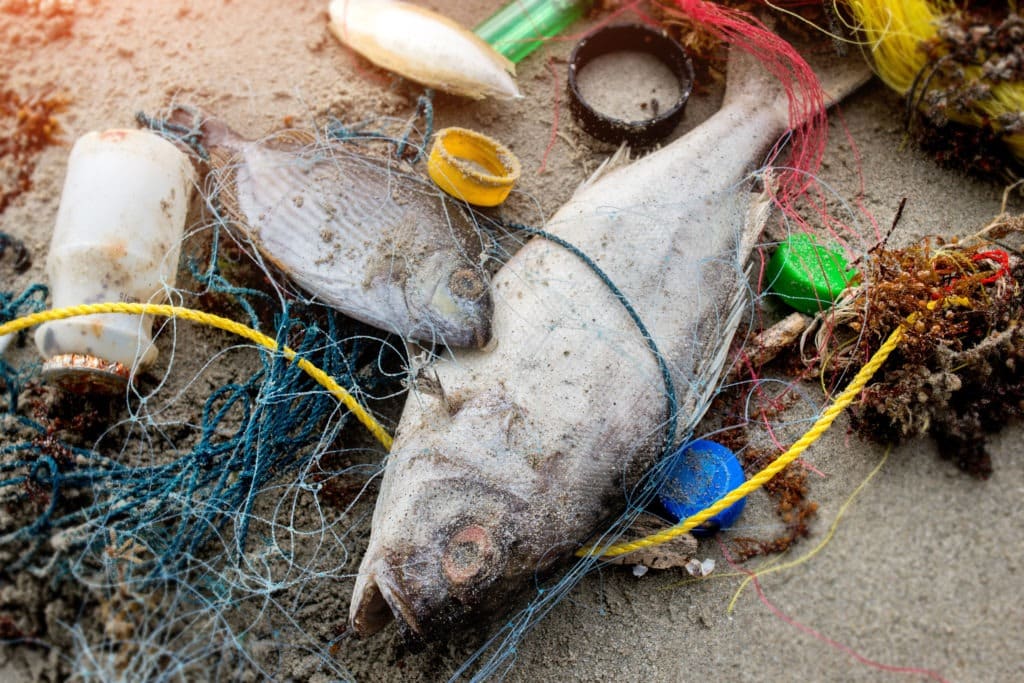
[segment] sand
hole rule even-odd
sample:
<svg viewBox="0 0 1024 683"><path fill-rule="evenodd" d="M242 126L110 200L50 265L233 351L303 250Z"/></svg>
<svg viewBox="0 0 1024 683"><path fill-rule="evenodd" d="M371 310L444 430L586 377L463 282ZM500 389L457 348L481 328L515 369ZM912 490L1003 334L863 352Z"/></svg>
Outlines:
<svg viewBox="0 0 1024 683"><path fill-rule="evenodd" d="M702 541L698 556L717 560L717 572L699 583L677 569L635 578L628 568L604 570L589 577L522 642L508 680L779 680L866 681L935 678L959 681L1015 680L1024 677L1021 649L1024 608L1016 598L1024 566L1020 519L1024 477L1020 424L1011 424L990 442L995 474L985 482L972 479L937 457L933 442L917 439L893 450L885 464L847 509L830 543L805 564L760 579L763 598L749 585L728 614L726 606L743 577L730 569L718 540ZM23 36L0 53L5 87L28 93L48 86L70 98L66 112L59 115L65 143L42 152L31 189L0 215L0 229L24 240L35 259L27 273L0 272L1 289L15 291L44 278L43 270L70 142L93 128L133 127L135 111L156 112L173 100L202 105L252 137L329 112L344 120L410 115L420 90L344 50L327 31L324 2L96 2L73 3L67 32L53 30L55 19L11 11L34 3L0 3L0 37ZM1002 185L938 167L904 137L900 99L875 81L847 100L833 123L822 179L839 197L858 200L886 226L903 196L909 201L894 243L906 245L933 233L949 236L973 233L999 211ZM541 224L611 150L575 128L563 102L565 61L573 40L557 41L520 64L518 80L524 100L471 102L439 94L435 101L437 126L463 125L490 133L520 157L525 172L506 214L530 224ZM38 625L40 638L54 647L20 644L0 647L0 680L52 680L68 674L72 646L59 620L75 619L82 596L65 587L41 606L28 592L44 590L45 583L0 574L3 608ZM812 475L810 496L821 505L810 539L795 547L787 559L798 557L822 541L846 500L884 456L885 448L859 440L843 417L805 458L825 476ZM411 653L390 628L362 642L346 640L337 649L337 661L359 681L437 680L446 678L478 643L458 642ZM350 579L320 589L323 601L295 617L324 644L345 620ZM175 370L186 376L228 342L221 335L182 328L178 341L191 351ZM753 496L735 534L769 537L779 525L765 496ZM497 2L420 2L472 27L494 10ZM695 125L718 106L720 87L697 89L679 133ZM296 680L326 679L312 658L291 657L278 675ZM809 418L821 407L821 393L810 382L804 389L811 403L797 406L788 419ZM229 356L224 375L251 370L251 362ZM15 350L15 357L30 358L32 347ZM198 406L204 398L200 387L191 401ZM558 115L558 134L552 137L552 116Z"/></svg>

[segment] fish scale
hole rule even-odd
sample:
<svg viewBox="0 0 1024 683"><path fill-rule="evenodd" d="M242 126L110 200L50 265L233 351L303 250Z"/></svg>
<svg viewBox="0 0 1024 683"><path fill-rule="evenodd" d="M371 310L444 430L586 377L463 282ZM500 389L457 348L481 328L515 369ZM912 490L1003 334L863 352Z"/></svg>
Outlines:
<svg viewBox="0 0 1024 683"><path fill-rule="evenodd" d="M377 237L370 226L396 224L403 218L401 207L382 198L381 191L385 185L383 177L367 178L361 173L338 173L331 176L338 186L333 190L347 201L332 203L330 214L323 199L327 194L324 178L313 176L302 167L313 164L306 158L300 166L293 153L283 153L250 144L244 149L245 164L239 171L238 183L240 192L247 191L252 194L238 197L244 211L249 214L259 211L273 210L275 220L310 229L312 237L319 238L319 231L329 227L342 244L356 246L374 242ZM262 224L269 222L261 219L253 226L264 240L271 236ZM293 199L297 196L305 197L300 208ZM359 250L365 259L369 257L368 250ZM330 164L330 159L318 162Z"/></svg>

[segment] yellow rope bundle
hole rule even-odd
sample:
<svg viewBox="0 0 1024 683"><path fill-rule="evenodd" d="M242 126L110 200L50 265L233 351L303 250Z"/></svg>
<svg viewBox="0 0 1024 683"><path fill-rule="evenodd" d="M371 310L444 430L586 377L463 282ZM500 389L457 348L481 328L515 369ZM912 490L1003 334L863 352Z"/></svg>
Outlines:
<svg viewBox="0 0 1024 683"><path fill-rule="evenodd" d="M902 94L907 94L923 71L922 81L928 77L929 60L922 48L922 43L938 37L938 22L945 15L956 10L953 3L941 0L845 0L857 24L853 28L858 29L865 38L876 73L892 89ZM975 99L969 108L961 111L952 101L944 110L949 119L959 123L973 126L994 125L999 132L998 117L1024 111L1024 83L1017 81L992 83L989 97ZM1024 131L1005 134L1003 140L1018 159L1024 160ZM982 76L982 66L965 66L963 70L964 82L970 82Z"/></svg>

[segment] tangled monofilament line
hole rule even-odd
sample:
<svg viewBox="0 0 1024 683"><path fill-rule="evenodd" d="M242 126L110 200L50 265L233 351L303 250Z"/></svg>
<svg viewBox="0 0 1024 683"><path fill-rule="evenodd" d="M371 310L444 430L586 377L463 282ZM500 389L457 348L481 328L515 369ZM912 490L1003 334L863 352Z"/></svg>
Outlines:
<svg viewBox="0 0 1024 683"><path fill-rule="evenodd" d="M167 600L186 612L162 612L157 615L167 625L149 634L148 648L185 637L173 625L185 627L196 609L212 617L251 602L259 596L262 572L259 565L272 560L289 566L283 584L309 583L317 572L336 577L344 572L345 556L335 558L333 568L314 568L323 558L303 559L273 536L312 532L279 521L259 510L259 500L280 481L294 480L295 496L304 491L316 494L316 482L331 472L318 473L317 462L347 421L333 394L315 390L305 371L281 352L262 356L262 367L250 377L215 388L204 404L196 443L183 454L147 465L145 455L134 463L87 448L48 447L46 440L34 439L4 447L8 459L0 466L0 489L32 488L47 497L46 504L31 523L4 534L0 546L26 549L8 569L31 568L52 573L55 579L68 574L99 591L102 606L120 600L121 621L132 626L132 642L154 626L139 606ZM286 311L278 328L277 346L284 347L290 336L298 335L297 354L311 358L351 391L361 392L372 386L373 378L356 379L357 371L379 352L360 337L342 340L332 315L325 327L290 319ZM145 667L158 665L150 658L136 659L124 670L145 676ZM192 646L179 649L177 657L198 657ZM221 657L211 642L204 645L205 657ZM324 519L322 533L344 536ZM252 552L267 558L247 569ZM42 436L46 428L29 420L28 427ZM114 642L107 654L121 650Z"/></svg>

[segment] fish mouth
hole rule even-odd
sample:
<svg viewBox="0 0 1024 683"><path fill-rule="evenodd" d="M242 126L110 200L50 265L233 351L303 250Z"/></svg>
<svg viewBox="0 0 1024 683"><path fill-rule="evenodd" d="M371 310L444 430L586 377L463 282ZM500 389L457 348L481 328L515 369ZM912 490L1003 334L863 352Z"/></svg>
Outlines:
<svg viewBox="0 0 1024 683"><path fill-rule="evenodd" d="M360 576L354 589L350 612L350 627L361 637L371 635L382 629L394 618L399 622L400 629L407 638L421 638L421 631L413 609L408 600L397 586L386 567L378 564L367 573Z"/></svg>
<svg viewBox="0 0 1024 683"><path fill-rule="evenodd" d="M489 345L492 340L492 326L489 316L483 319L480 324L475 327L474 338L474 348L482 349Z"/></svg>
<svg viewBox="0 0 1024 683"><path fill-rule="evenodd" d="M452 301L441 307L436 307L429 316L426 323L418 326L408 335L414 339L438 343L454 348L485 348L492 340L492 326L491 319L492 309L490 305L471 304L478 310L463 311L455 308L457 306L447 293L435 297L433 303L437 303L439 299ZM455 309L456 313L448 315L448 309Z"/></svg>

